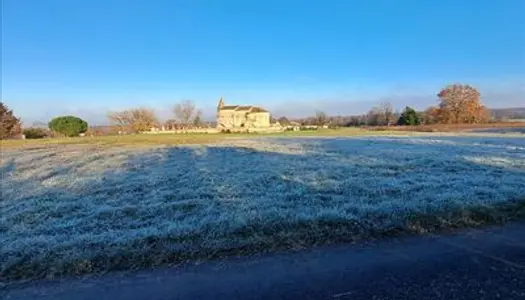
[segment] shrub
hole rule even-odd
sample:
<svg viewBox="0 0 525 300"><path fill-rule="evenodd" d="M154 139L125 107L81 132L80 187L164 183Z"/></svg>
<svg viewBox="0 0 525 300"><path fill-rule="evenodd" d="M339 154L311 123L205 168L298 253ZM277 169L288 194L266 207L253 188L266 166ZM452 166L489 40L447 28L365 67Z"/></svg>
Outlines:
<svg viewBox="0 0 525 300"><path fill-rule="evenodd" d="M82 133L86 132L88 128L87 122L77 117L73 116L60 116L62 117L57 117L51 120L48 125L51 130L69 137L77 136Z"/></svg>
<svg viewBox="0 0 525 300"><path fill-rule="evenodd" d="M371 126L373 127L368 127L365 129L372 131L387 131L391 129L389 127L381 126Z"/></svg>
<svg viewBox="0 0 525 300"><path fill-rule="evenodd" d="M305 126L301 126L300 129L300 131L314 131L318 130L318 127Z"/></svg>
<svg viewBox="0 0 525 300"><path fill-rule="evenodd" d="M27 139L39 139L47 137L47 131L41 128L28 128L23 131L23 133Z"/></svg>

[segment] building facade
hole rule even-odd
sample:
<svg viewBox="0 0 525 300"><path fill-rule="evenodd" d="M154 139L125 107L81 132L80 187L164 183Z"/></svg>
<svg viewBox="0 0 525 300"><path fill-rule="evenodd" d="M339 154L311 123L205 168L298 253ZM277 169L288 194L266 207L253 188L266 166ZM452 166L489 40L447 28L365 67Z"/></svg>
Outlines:
<svg viewBox="0 0 525 300"><path fill-rule="evenodd" d="M219 130L244 131L248 131L251 129L262 129L271 127L270 118L270 113L266 110L260 107L255 106L225 105L222 96L219 100L217 108L217 126Z"/></svg>

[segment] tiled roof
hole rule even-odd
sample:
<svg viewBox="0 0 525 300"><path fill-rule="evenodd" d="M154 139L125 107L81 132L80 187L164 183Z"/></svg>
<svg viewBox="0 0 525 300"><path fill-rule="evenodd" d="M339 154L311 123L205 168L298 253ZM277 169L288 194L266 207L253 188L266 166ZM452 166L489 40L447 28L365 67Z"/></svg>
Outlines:
<svg viewBox="0 0 525 300"><path fill-rule="evenodd" d="M260 107L254 106L244 106L234 105L230 105L228 106L224 106L221 108L219 109L224 110L233 110L243 112L243 111L255 113L264 112L268 112L268 111Z"/></svg>
<svg viewBox="0 0 525 300"><path fill-rule="evenodd" d="M233 106L224 106L220 109L223 110L235 110L240 106L235 105Z"/></svg>
<svg viewBox="0 0 525 300"><path fill-rule="evenodd" d="M253 107L251 106L238 106L236 109L236 111L248 111Z"/></svg>
<svg viewBox="0 0 525 300"><path fill-rule="evenodd" d="M268 112L268 111L260 107L254 106L252 106L252 108L251 112L257 112L255 113L262 112Z"/></svg>

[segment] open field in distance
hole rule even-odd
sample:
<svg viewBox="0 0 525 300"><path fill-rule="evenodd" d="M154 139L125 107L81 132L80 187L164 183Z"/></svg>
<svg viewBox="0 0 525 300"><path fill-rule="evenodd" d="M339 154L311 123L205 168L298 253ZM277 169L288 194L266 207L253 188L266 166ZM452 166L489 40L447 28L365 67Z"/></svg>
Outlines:
<svg viewBox="0 0 525 300"><path fill-rule="evenodd" d="M228 255L248 254L381 237L385 235L424 233L429 231L505 221L525 216L525 141L524 137L440 136L378 136L374 137L326 137L240 138L207 145L119 147L106 147L98 145L54 145L31 149L12 149L4 151L0 168L2 173L0 211L0 281L41 278L143 268Z"/></svg>
<svg viewBox="0 0 525 300"><path fill-rule="evenodd" d="M392 132L400 131L415 132L470 132L468 131L477 132L490 132L495 133L518 132L525 133L525 122L521 120L510 120L506 122L491 123L473 124L432 124L413 126L392 126L388 127L384 126L370 127L366 129L373 131L378 131L386 130Z"/></svg>
<svg viewBox="0 0 525 300"><path fill-rule="evenodd" d="M294 136L298 137L311 136L352 136L375 135L390 135L388 134L406 135L406 133L400 132L382 131L378 132L356 128L346 128L342 129L332 130L286 132L274 133L226 134L222 133L214 134L142 134L87 137L59 138L40 139L24 140L6 140L0 141L3 149L20 148L31 148L44 146L63 145L90 145L119 146L123 145L130 146L159 145L177 145L200 144L207 144L216 143L233 139L246 138L271 137L289 137Z"/></svg>
<svg viewBox="0 0 525 300"><path fill-rule="evenodd" d="M482 133L489 133L508 134L524 134L525 136L525 127L514 127L510 128L491 128L479 129L475 129L471 130L471 132Z"/></svg>
<svg viewBox="0 0 525 300"><path fill-rule="evenodd" d="M525 123L496 123L494 124L473 124L402 126L360 128L355 127L314 131L292 131L276 133L223 134L143 134L112 136L79 137L71 138L58 138L23 140L4 140L0 141L2 149L25 148L60 145L87 145L120 146L169 145L187 145L221 143L232 139L247 138L282 137L340 137L363 136L379 136L396 135L400 136L435 135L472 135L478 132L486 136L490 133L499 134L513 134L518 136L525 135Z"/></svg>

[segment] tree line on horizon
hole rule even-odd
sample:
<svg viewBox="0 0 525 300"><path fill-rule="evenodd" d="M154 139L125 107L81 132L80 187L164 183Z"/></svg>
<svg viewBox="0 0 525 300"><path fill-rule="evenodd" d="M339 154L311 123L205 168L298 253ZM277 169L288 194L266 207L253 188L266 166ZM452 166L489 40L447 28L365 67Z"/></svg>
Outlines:
<svg viewBox="0 0 525 300"><path fill-rule="evenodd" d="M350 116L329 116L321 111L317 111L314 116L300 119L289 119L284 116L275 120L285 126L295 122L301 125L327 125L335 127L366 126L415 126L423 124L470 124L485 123L491 121L493 117L489 111L481 102L481 96L478 90L469 85L454 84L445 87L437 95L439 101L437 106L430 107L423 111L417 111L413 108L407 106L400 112L396 112L391 103L384 102L374 107L366 114ZM194 101L186 100L174 105L172 110L173 118L161 123L152 108L139 107L108 113L107 118L121 132L139 132L149 130L153 127L163 127L171 129L177 129L214 126L202 120L202 111L196 107ZM22 128L22 123L4 103L0 102L0 139L12 138L23 134L28 138L40 138L59 135L64 136L76 136L88 133L90 129L94 135L98 135L95 129L89 127L87 122L75 116L60 116L52 119L47 125L48 129L40 128Z"/></svg>
<svg viewBox="0 0 525 300"><path fill-rule="evenodd" d="M337 126L389 126L393 125L408 126L413 126L425 124L467 124L486 123L492 119L490 112L481 102L481 95L475 88L469 85L454 84L446 87L437 94L439 101L438 105L430 107L423 111L416 111L414 108L407 106L400 112L396 112L391 103L387 102L383 102L369 110L366 114L349 116L335 116L329 117L321 111L318 111L315 116L296 120L302 124L309 125L320 125L328 123Z"/></svg>

